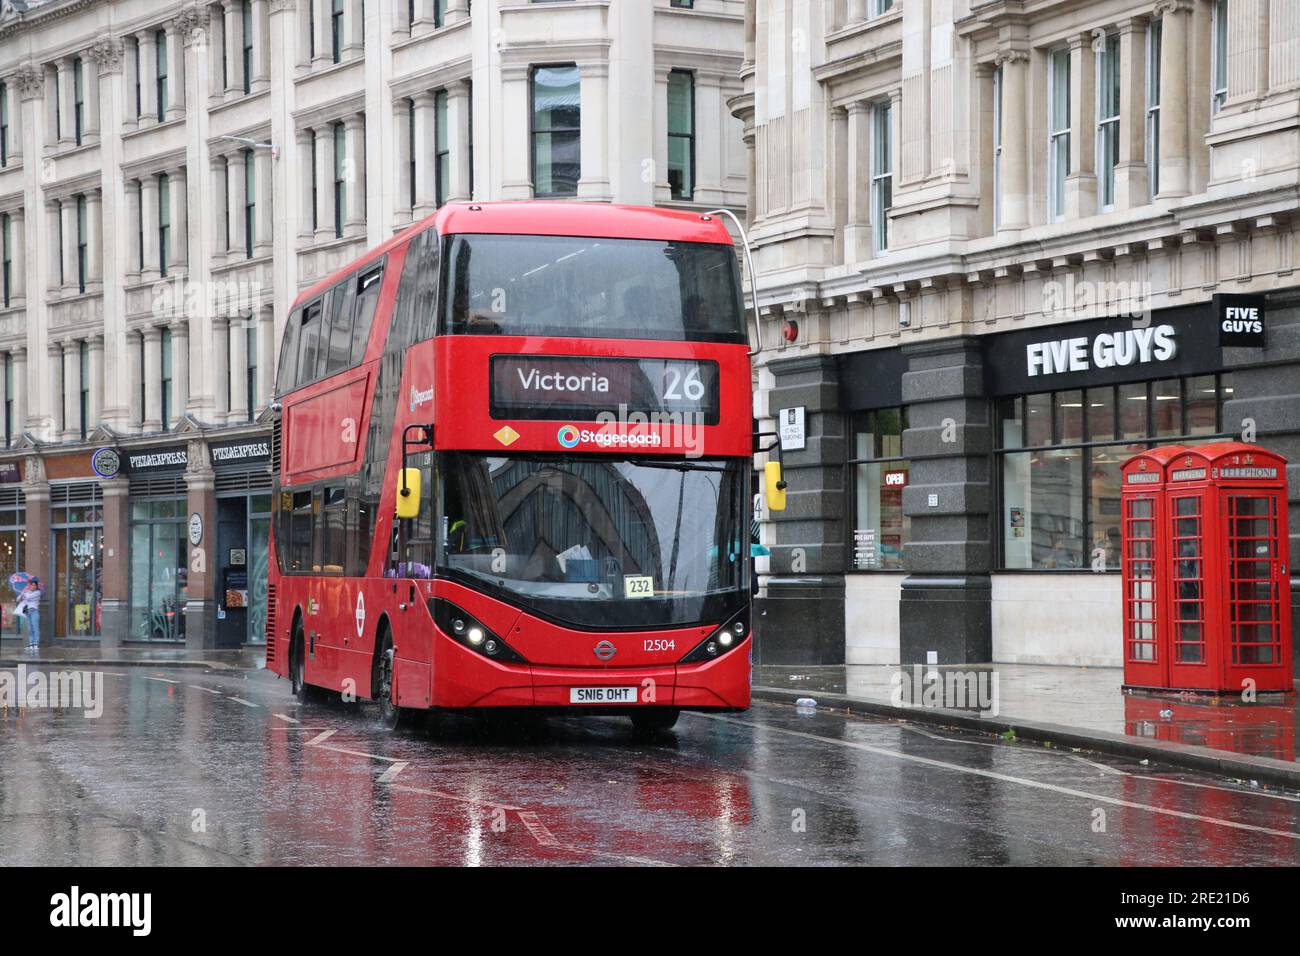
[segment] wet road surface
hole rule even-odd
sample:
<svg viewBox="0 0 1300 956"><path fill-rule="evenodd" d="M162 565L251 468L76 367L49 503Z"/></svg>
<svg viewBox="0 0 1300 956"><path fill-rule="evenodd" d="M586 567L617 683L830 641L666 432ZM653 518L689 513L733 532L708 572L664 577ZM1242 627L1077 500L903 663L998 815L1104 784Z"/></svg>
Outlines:
<svg viewBox="0 0 1300 956"><path fill-rule="evenodd" d="M0 710L0 865L663 864L759 864L1294 865L1300 862L1300 795L1176 769L921 726L760 703L744 715L683 715L674 732L649 739L636 736L625 718L553 719L534 725L446 717L431 731L389 734L376 727L373 707L295 703L286 683L265 672L222 673L191 669L122 668L104 671L104 711L96 720L73 710Z"/></svg>

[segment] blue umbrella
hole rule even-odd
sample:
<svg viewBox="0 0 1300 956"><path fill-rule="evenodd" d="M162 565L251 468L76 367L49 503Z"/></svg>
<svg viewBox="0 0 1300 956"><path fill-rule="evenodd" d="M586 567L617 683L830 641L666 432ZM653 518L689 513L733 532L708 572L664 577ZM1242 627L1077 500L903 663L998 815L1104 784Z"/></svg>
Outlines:
<svg viewBox="0 0 1300 956"><path fill-rule="evenodd" d="M9 578L9 582L16 593L20 592L27 587L33 576L29 573L24 571L13 573Z"/></svg>

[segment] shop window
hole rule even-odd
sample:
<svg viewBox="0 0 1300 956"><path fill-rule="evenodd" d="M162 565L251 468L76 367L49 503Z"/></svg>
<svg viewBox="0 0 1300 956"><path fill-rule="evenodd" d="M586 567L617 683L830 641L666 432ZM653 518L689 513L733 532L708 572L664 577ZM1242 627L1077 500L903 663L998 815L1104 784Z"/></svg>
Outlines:
<svg viewBox="0 0 1300 956"><path fill-rule="evenodd" d="M855 570L903 570L903 547L910 538L910 519L903 511L903 494L909 478L910 463L902 457L902 436L907 426L906 408L894 407L854 413L851 427L852 441L847 480L853 503L853 521L850 544L852 554L851 567Z"/></svg>
<svg viewBox="0 0 1300 956"><path fill-rule="evenodd" d="M26 521L25 509L21 503L16 505L11 495L5 495L10 499L0 506L0 581L7 587L8 578L16 572L28 570L25 565ZM0 634L6 637L17 637L22 624L13 614L16 598L12 593L0 599Z"/></svg>
<svg viewBox="0 0 1300 956"><path fill-rule="evenodd" d="M998 401L996 428L1001 534L1001 568L1016 570L1120 569L1120 467L1131 455L1160 443L1193 444L1222 437L1222 404L1233 395L1230 373L1007 397Z"/></svg>
<svg viewBox="0 0 1300 956"><path fill-rule="evenodd" d="M187 592L188 563L187 559L186 502L185 498L136 500L132 503L131 526L130 590L131 594L130 639L145 641L183 641L185 636L184 608Z"/></svg>

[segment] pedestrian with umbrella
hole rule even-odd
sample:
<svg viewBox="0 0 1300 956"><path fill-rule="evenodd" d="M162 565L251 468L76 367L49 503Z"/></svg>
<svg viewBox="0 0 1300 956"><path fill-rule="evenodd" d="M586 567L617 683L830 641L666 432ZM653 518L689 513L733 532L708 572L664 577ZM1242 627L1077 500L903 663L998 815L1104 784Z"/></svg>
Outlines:
<svg viewBox="0 0 1300 956"><path fill-rule="evenodd" d="M18 572L10 577L10 583L18 594L18 599L14 614L26 619L28 628L28 651L33 652L37 649L40 639L40 602L43 596L43 590L39 579L24 572Z"/></svg>

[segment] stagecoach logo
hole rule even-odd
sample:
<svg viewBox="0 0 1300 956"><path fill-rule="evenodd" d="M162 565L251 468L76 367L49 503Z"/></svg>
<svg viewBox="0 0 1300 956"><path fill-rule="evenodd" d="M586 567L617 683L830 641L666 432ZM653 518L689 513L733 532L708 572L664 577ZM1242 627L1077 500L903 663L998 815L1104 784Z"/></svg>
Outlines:
<svg viewBox="0 0 1300 956"><path fill-rule="evenodd" d="M616 646L610 640L602 640L595 645L594 652L600 661L608 661L616 654Z"/></svg>
<svg viewBox="0 0 1300 956"><path fill-rule="evenodd" d="M508 446L512 444L521 437L519 433L509 425L503 427L494 433L493 437L504 446Z"/></svg>
<svg viewBox="0 0 1300 956"><path fill-rule="evenodd" d="M410 409L412 412L421 405L431 402L435 396L433 387L423 391L418 390L412 385L410 392Z"/></svg>
<svg viewBox="0 0 1300 956"><path fill-rule="evenodd" d="M560 427L557 434L557 439L562 446L566 448L574 448L579 442L581 437L578 429L572 425L565 425Z"/></svg>

